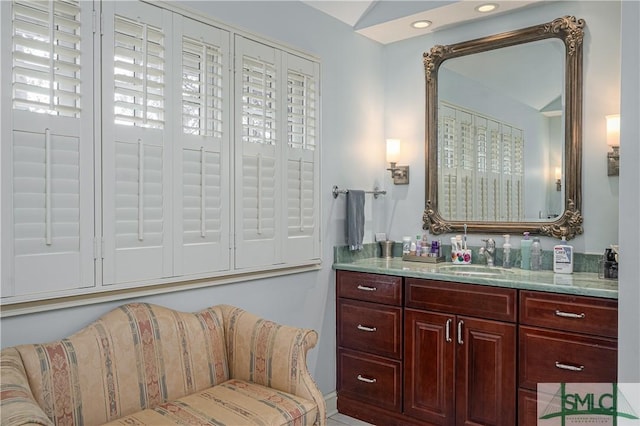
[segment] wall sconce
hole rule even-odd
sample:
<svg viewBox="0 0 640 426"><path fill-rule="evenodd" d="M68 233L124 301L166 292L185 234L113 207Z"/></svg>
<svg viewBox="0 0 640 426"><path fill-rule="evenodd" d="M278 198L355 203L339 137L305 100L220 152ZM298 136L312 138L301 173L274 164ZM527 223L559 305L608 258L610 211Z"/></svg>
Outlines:
<svg viewBox="0 0 640 426"><path fill-rule="evenodd" d="M555 167L555 171L556 189L557 191L561 191L562 187L561 178L562 178L562 174L561 167Z"/></svg>
<svg viewBox="0 0 640 426"><path fill-rule="evenodd" d="M400 139L386 139L386 159L390 166L387 170L391 171L391 174L394 184L409 184L409 166L395 166L399 158L400 148Z"/></svg>
<svg viewBox="0 0 640 426"><path fill-rule="evenodd" d="M611 149L607 154L607 172L608 176L619 176L619 170L620 158L619 154L620 132L620 115L618 114L606 116L607 126L607 135L606 140Z"/></svg>

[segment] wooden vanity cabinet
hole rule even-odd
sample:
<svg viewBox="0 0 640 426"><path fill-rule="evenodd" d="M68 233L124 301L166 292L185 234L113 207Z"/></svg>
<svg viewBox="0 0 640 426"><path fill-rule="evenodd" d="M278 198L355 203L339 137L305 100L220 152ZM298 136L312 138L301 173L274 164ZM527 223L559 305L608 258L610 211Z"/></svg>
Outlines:
<svg viewBox="0 0 640 426"><path fill-rule="evenodd" d="M536 391L538 383L567 383L602 382L609 383L617 381L617 300L521 290L519 297L520 311L519 322L519 426L533 426L537 424L536 403Z"/></svg>
<svg viewBox="0 0 640 426"><path fill-rule="evenodd" d="M516 420L516 312L517 290L430 280L405 278L405 340L404 413L434 425L476 424L481 425L514 425Z"/></svg>
<svg viewBox="0 0 640 426"><path fill-rule="evenodd" d="M615 382L617 373L617 300L432 280L346 271L336 273L337 317L337 404L339 412L378 425L506 425L533 426L537 424L537 384L567 382Z"/></svg>
<svg viewBox="0 0 640 426"><path fill-rule="evenodd" d="M337 378L338 410L343 413L374 424L396 425L411 424L404 421L401 414L402 410L403 332L403 317L402 278L398 277L346 271L338 271L336 281L337 303Z"/></svg>

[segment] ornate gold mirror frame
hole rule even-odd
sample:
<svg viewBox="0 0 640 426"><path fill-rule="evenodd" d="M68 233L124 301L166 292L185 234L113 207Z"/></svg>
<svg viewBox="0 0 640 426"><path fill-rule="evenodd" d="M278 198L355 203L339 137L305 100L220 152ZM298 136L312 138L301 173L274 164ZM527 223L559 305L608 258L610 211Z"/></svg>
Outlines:
<svg viewBox="0 0 640 426"><path fill-rule="evenodd" d="M582 49L585 21L572 16L565 16L548 23L517 30L498 34L450 45L437 45L423 55L426 81L426 142L425 146L426 182L426 206L423 216L423 228L433 234L456 232L462 231L466 225L468 231L491 233L519 233L527 231L533 234L540 234L558 238L564 237L568 240L583 233L581 209L582 155ZM443 219L438 209L438 165L437 161L438 145L438 70L443 61L453 58L551 38L559 38L565 44L565 93L566 99L564 115L565 125L564 151L565 211L555 221L539 222L507 222L455 221Z"/></svg>

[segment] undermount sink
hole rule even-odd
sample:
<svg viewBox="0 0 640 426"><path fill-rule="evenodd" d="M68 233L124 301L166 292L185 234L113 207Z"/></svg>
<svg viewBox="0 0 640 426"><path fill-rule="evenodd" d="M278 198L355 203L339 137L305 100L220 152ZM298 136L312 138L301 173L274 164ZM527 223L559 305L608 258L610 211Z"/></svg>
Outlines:
<svg viewBox="0 0 640 426"><path fill-rule="evenodd" d="M475 265L464 265L451 264L447 265L442 265L438 266L438 270L443 272L457 275L472 276L482 276L493 277L506 275L514 273L510 270L497 267L491 267Z"/></svg>

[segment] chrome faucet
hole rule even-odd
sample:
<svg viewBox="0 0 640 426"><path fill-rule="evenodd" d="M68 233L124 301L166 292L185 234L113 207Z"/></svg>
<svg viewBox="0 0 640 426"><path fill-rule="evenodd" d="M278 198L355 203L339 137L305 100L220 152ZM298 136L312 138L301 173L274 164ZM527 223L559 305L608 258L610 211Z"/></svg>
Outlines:
<svg viewBox="0 0 640 426"><path fill-rule="evenodd" d="M480 255L485 257L487 262L487 267L493 267L494 265L495 241L491 238L481 240L485 242L485 246L480 248L479 253Z"/></svg>

